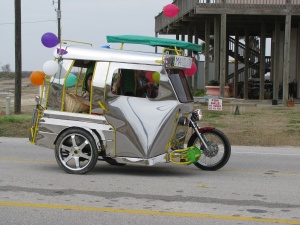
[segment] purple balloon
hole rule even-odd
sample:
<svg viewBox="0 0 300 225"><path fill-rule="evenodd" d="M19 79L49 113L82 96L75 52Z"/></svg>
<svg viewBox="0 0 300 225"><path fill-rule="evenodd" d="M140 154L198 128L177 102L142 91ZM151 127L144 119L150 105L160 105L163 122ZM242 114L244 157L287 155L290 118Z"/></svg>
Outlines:
<svg viewBox="0 0 300 225"><path fill-rule="evenodd" d="M68 51L65 51L67 50L57 48L57 54L62 55L64 55L68 53Z"/></svg>
<svg viewBox="0 0 300 225"><path fill-rule="evenodd" d="M54 34L50 32L49 32L47 33L46 33L42 36L41 41L44 46L50 48L55 47L59 42L58 37Z"/></svg>

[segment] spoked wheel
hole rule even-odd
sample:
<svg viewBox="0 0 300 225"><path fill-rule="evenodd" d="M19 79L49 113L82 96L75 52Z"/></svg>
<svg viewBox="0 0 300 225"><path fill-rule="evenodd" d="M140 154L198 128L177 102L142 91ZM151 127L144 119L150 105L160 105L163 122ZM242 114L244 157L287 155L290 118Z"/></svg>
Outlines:
<svg viewBox="0 0 300 225"><path fill-rule="evenodd" d="M58 164L62 169L68 173L75 174L83 174L88 172L92 170L96 164L98 157L98 153L96 145L94 140L90 134L86 131L78 128L75 128L64 131L57 140L55 147L55 157Z"/></svg>
<svg viewBox="0 0 300 225"><path fill-rule="evenodd" d="M208 149L205 149L201 141L196 133L193 134L189 140L188 147L195 146L201 149L201 156L198 161L193 164L203 170L215 171L223 167L228 161L230 157L231 153L231 146L225 134L220 131L216 129L206 130L202 132L202 135L206 141L207 146L208 144Z"/></svg>

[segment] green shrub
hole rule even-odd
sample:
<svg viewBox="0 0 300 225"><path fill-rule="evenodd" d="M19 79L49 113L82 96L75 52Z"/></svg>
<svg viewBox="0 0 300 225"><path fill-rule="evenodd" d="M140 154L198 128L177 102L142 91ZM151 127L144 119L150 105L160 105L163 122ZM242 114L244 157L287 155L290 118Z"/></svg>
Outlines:
<svg viewBox="0 0 300 225"><path fill-rule="evenodd" d="M205 90L203 89L199 89L201 90L195 90L193 94L193 96L199 97L203 97L207 94L205 94Z"/></svg>

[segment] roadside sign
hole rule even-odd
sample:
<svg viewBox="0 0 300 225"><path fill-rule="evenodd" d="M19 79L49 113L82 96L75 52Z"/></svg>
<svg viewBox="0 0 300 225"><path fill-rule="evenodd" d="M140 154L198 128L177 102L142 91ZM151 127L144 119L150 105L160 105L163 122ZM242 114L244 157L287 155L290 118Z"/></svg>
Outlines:
<svg viewBox="0 0 300 225"><path fill-rule="evenodd" d="M222 99L212 98L210 98L208 104L208 110L215 110L222 111Z"/></svg>

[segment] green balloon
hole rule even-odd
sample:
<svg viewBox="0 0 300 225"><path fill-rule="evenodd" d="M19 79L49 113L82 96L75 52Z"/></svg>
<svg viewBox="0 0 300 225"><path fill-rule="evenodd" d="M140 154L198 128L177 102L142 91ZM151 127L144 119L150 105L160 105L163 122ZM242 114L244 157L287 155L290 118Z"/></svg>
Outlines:
<svg viewBox="0 0 300 225"><path fill-rule="evenodd" d="M153 78L154 83L158 84L160 79L160 73L156 72L155 71L152 75L152 80Z"/></svg>
<svg viewBox="0 0 300 225"><path fill-rule="evenodd" d="M70 87L76 84L77 80L78 80L77 76L71 73L69 73L69 74L66 81L66 87Z"/></svg>

